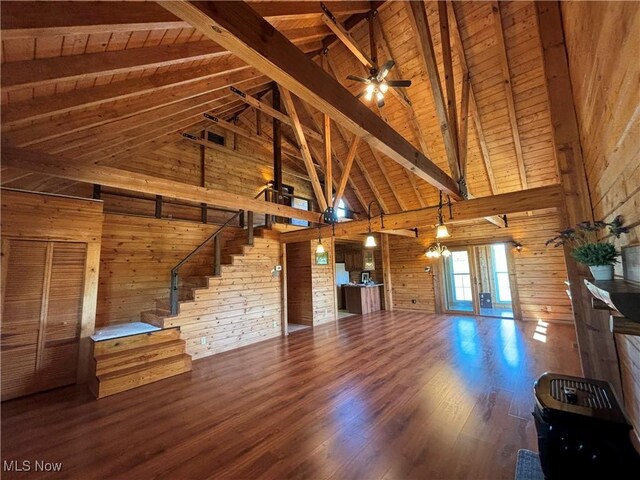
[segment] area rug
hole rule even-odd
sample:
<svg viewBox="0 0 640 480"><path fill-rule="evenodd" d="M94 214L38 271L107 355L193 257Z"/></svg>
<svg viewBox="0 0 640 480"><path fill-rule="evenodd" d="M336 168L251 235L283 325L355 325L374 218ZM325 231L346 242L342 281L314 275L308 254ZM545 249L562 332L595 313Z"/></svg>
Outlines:
<svg viewBox="0 0 640 480"><path fill-rule="evenodd" d="M520 449L517 454L517 458L515 480L544 480L544 475L542 471L538 453L524 449Z"/></svg>

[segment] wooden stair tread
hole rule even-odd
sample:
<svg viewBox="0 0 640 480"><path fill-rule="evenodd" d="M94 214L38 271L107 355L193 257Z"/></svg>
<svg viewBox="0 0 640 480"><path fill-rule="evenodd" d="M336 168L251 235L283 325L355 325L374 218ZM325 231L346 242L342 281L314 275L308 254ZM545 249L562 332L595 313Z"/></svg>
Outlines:
<svg viewBox="0 0 640 480"><path fill-rule="evenodd" d="M148 370L152 368L160 368L166 365L170 365L179 361L189 362L190 367L191 357L187 354L181 354L158 360L145 364L137 365L126 368L113 371L98 376L98 381L101 382L130 375Z"/></svg>
<svg viewBox="0 0 640 480"><path fill-rule="evenodd" d="M180 374L185 373L191 370L191 357L187 354L182 354L140 365L103 374L95 378L94 382L91 386L97 398L101 398L145 385Z"/></svg>
<svg viewBox="0 0 640 480"><path fill-rule="evenodd" d="M184 345L185 341L179 339L177 340L171 340L164 342L143 346L121 351L102 354L94 357L97 362L102 362L114 359L133 357L158 350L173 346Z"/></svg>
<svg viewBox="0 0 640 480"><path fill-rule="evenodd" d="M144 333L113 339L94 342L93 348L94 356L135 348L156 343L161 343L170 340L175 340L180 338L180 333L179 329L173 328L169 328L152 332Z"/></svg>

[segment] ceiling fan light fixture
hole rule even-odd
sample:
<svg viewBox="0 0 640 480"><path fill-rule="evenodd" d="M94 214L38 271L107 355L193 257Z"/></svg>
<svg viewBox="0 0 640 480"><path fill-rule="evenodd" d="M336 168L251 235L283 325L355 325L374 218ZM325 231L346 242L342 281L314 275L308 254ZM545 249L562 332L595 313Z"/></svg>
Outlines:
<svg viewBox="0 0 640 480"><path fill-rule="evenodd" d="M380 91L379 90L376 94L376 100L378 101L382 101L384 98L384 94Z"/></svg>
<svg viewBox="0 0 640 480"><path fill-rule="evenodd" d="M388 91L389 86L386 82L382 82L379 87L381 93L382 91L383 95L385 93Z"/></svg>
<svg viewBox="0 0 640 480"><path fill-rule="evenodd" d="M366 93L369 94L373 94L375 90L375 85L373 84L368 84L365 89Z"/></svg>
<svg viewBox="0 0 640 480"><path fill-rule="evenodd" d="M365 93L364 97L366 101L371 101L373 97L373 93L368 92L366 93Z"/></svg>

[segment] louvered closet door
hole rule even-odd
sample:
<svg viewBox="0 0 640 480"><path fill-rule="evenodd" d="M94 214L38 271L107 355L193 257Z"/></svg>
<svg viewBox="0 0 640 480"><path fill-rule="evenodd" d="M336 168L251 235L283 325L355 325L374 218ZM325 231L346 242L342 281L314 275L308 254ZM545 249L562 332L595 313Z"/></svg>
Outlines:
<svg viewBox="0 0 640 480"><path fill-rule="evenodd" d="M3 304L1 334L1 375L2 400L33 392L36 388L36 366L38 343L44 296L44 285L48 261L49 242L4 240L3 245Z"/></svg>
<svg viewBox="0 0 640 480"><path fill-rule="evenodd" d="M38 389L42 390L75 383L76 379L78 351L82 309L84 270L86 255L86 243L63 243L55 242L53 246L51 258L50 277L46 313L43 324L37 367Z"/></svg>
<svg viewBox="0 0 640 480"><path fill-rule="evenodd" d="M4 400L55 387L74 383L76 376L79 334L81 321L86 244L75 243L3 240L3 272L1 346L2 352L2 399Z"/></svg>

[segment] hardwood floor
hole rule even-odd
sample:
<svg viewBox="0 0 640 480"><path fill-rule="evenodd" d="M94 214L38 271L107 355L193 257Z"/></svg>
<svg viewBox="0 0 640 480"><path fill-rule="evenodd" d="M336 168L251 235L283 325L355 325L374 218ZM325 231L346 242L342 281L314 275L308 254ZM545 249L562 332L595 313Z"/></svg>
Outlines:
<svg viewBox="0 0 640 480"><path fill-rule="evenodd" d="M452 478L513 479L517 449L536 449L535 430L531 417L533 379L546 370L576 375L579 371L573 326L539 325L492 318L378 312L365 317L355 316L281 339L275 339L194 362L193 372L97 401L80 389L67 388L4 403L2 407L2 460L62 462L63 478L179 478L411 479ZM3 472L3 478L19 478L25 475Z"/></svg>

